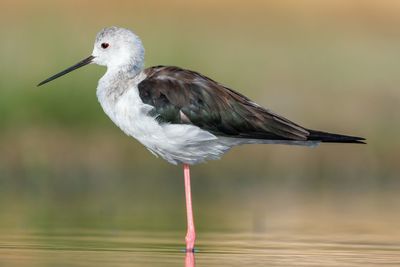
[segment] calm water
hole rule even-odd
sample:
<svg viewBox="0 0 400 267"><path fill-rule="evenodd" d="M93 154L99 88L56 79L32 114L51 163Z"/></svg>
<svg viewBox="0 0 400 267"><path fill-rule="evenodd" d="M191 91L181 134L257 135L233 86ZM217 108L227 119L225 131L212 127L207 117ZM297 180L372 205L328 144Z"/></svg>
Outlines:
<svg viewBox="0 0 400 267"><path fill-rule="evenodd" d="M400 266L400 237L398 232L391 232L378 226L371 225L362 227L344 227L333 231L328 229L302 228L277 228L261 233L223 233L219 232L199 233L198 253L185 255L182 241L184 233L172 232L151 232L87 230L59 230L50 232L32 231L2 231L0 242L0 266L186 266L242 266L379 266L383 265Z"/></svg>

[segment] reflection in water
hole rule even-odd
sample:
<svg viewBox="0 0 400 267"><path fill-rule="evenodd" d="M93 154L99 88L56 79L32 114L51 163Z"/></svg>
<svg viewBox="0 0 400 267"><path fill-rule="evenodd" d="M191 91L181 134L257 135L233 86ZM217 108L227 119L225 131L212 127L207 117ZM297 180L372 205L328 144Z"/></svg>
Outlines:
<svg viewBox="0 0 400 267"><path fill-rule="evenodd" d="M185 267L195 267L195 258L194 254L196 253L192 252L186 252L185 261Z"/></svg>
<svg viewBox="0 0 400 267"><path fill-rule="evenodd" d="M380 226L348 228L332 230L326 228L318 230L314 228L295 228L285 227L272 229L267 233L223 233L215 232L209 233L201 232L200 252L182 254L183 247L180 232L148 232L85 230L78 231L74 230L43 232L0 231L0 266L23 266L27 267L44 266L74 266L97 267L115 266L126 267L157 267L182 266L183 259L186 267L194 267L196 258L198 265L210 267L217 266L322 266L352 266L356 267L389 265L400 266L400 230L393 226L387 228Z"/></svg>

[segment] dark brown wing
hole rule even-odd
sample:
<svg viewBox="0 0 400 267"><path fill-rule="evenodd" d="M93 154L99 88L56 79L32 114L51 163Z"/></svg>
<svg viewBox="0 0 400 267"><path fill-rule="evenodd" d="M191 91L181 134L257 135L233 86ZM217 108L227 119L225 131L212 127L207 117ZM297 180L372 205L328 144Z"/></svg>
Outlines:
<svg viewBox="0 0 400 267"><path fill-rule="evenodd" d="M173 67L156 66L145 70L146 78L138 86L139 94L143 102L154 107L154 115L162 122L177 124L193 124L216 135L243 138L249 138L279 140L307 140L309 133L306 129L256 104L246 97L196 72Z"/></svg>

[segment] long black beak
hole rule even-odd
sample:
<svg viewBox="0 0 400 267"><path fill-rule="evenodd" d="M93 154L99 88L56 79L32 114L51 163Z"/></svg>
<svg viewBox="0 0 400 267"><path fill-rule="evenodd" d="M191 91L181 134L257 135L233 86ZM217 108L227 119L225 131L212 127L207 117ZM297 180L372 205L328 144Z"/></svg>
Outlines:
<svg viewBox="0 0 400 267"><path fill-rule="evenodd" d="M36 86L40 86L51 81L64 75L70 72L86 65L91 63L94 58L94 56L90 56L88 57L74 65L56 74L41 82Z"/></svg>

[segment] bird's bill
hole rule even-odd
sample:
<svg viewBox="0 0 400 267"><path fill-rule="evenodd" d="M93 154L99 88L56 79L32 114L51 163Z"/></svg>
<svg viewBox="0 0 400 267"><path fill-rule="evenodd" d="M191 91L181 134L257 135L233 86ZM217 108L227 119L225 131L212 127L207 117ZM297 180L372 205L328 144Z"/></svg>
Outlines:
<svg viewBox="0 0 400 267"><path fill-rule="evenodd" d="M91 55L83 60L72 66L54 75L39 83L37 86L40 86L51 81L64 75L72 71L82 67L93 62L94 56Z"/></svg>

